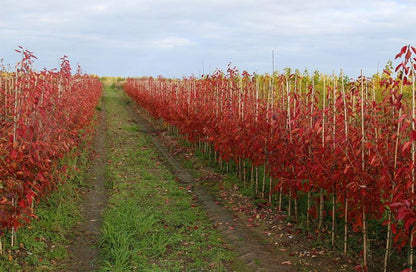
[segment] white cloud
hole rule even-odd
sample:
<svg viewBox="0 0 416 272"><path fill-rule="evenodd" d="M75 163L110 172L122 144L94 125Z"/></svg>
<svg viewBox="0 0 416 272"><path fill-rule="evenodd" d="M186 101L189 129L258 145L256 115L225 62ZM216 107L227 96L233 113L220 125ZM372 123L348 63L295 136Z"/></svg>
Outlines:
<svg viewBox="0 0 416 272"><path fill-rule="evenodd" d="M166 38L165 38L158 40L151 41L148 43L147 44L152 47L169 48L177 47L181 47L191 45L194 43L192 41L186 38L174 37L168 37Z"/></svg>

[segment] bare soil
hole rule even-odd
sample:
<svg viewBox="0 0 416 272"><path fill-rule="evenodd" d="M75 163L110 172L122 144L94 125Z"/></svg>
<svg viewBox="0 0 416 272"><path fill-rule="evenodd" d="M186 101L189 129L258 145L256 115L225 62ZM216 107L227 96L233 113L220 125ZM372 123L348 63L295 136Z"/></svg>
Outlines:
<svg viewBox="0 0 416 272"><path fill-rule="evenodd" d="M105 100L103 96L102 102L102 111L99 111L98 118L98 124L93 143L93 152L89 172L88 188L81 191L82 199L80 208L84 219L84 221L78 223L73 232L73 237L68 249L70 253L70 259L68 263L67 271L93 271L98 268L97 259L99 253L97 244L99 238L102 219L102 214L105 208L107 198L105 185L106 151L106 131L105 108Z"/></svg>

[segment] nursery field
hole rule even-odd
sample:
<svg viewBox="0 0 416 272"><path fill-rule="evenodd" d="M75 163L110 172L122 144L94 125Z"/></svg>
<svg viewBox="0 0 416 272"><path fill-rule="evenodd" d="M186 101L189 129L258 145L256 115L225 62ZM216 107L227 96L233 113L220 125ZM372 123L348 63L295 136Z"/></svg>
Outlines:
<svg viewBox="0 0 416 272"><path fill-rule="evenodd" d="M226 73L219 71L201 78L187 77L180 80L160 77L154 78L127 79L123 89L155 118L160 118L191 143L203 145L206 152L211 152L214 160L233 168L240 181L239 187L249 191L253 197L265 200L265 205L276 206L298 222L304 224L309 233L327 232L333 248L339 248L346 256L353 246L357 250L357 242L362 244L360 251L361 264L356 269L373 269L391 271L390 262L396 255L409 257L405 264L413 268L414 225L416 217L414 211L415 151L415 62L416 48L405 45L396 56L400 63L394 68L390 62L381 73L368 77L362 74L355 80L342 75L327 75L293 72L289 69L282 73L277 72L270 75L252 75L230 67ZM360 238L354 233L362 233ZM351 242L352 232L355 240Z"/></svg>
<svg viewBox="0 0 416 272"><path fill-rule="evenodd" d="M64 56L59 69L37 71L32 67L36 58L32 52L19 48L22 59L14 69L0 68L0 271L410 271L414 270L416 209L415 197L416 123L415 87L416 49L409 45L402 48L379 74L350 78L342 73L327 75L288 69L261 75L241 72L235 67L199 77L192 76L179 79L143 77L139 78L104 78L72 71L68 58Z"/></svg>

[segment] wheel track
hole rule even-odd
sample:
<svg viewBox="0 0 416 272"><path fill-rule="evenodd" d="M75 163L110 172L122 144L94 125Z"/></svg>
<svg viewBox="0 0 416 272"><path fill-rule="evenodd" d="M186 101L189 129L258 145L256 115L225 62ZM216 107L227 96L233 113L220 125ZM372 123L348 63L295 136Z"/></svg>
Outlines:
<svg viewBox="0 0 416 272"><path fill-rule="evenodd" d="M78 223L73 232L75 236L73 237L68 249L70 253L70 259L67 267L65 271L94 271L99 268L97 262L98 252L98 241L100 234L100 229L102 222L102 214L105 208L107 197L105 186L106 152L106 139L107 131L105 111L105 98L103 95L101 107L103 109L97 114L98 120L95 136L92 144L95 155L90 163L89 178L87 182L91 187L87 189L82 189L82 203L80 208L84 220Z"/></svg>

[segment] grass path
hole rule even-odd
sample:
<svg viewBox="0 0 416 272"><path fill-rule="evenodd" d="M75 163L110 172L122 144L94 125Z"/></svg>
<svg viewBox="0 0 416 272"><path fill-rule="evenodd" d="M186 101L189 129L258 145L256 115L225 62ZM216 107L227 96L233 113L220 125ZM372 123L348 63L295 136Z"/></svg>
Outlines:
<svg viewBox="0 0 416 272"><path fill-rule="evenodd" d="M185 187L181 186L167 168L158 154L154 149L145 133L141 133L126 106L131 101L126 99L125 95L120 91L114 88L107 87L105 91L107 124L108 128L107 137L107 156L106 179L110 193L102 227L102 236L100 242L102 265L100 271L223 271L232 258L232 254L226 247L222 239L216 232L205 213L197 206Z"/></svg>

